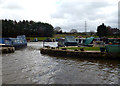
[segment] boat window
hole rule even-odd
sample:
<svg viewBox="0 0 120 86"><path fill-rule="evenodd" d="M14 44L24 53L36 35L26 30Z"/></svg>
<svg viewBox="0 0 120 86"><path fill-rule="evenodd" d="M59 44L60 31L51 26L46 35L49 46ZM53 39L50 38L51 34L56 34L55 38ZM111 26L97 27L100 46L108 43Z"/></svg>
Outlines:
<svg viewBox="0 0 120 86"><path fill-rule="evenodd" d="M15 43L17 43L17 40L12 41Z"/></svg>
<svg viewBox="0 0 120 86"><path fill-rule="evenodd" d="M23 40L23 43L27 42L25 41L27 40Z"/></svg>
<svg viewBox="0 0 120 86"><path fill-rule="evenodd" d="M79 43L81 43L81 39L79 39Z"/></svg>
<svg viewBox="0 0 120 86"><path fill-rule="evenodd" d="M10 41L9 40L5 40L5 44L10 44Z"/></svg>
<svg viewBox="0 0 120 86"><path fill-rule="evenodd" d="M21 40L18 41L21 43L23 43L23 41Z"/></svg>
<svg viewBox="0 0 120 86"><path fill-rule="evenodd" d="M85 43L85 40L83 40L83 43Z"/></svg>
<svg viewBox="0 0 120 86"><path fill-rule="evenodd" d="M20 40L17 40L17 43L20 43Z"/></svg>

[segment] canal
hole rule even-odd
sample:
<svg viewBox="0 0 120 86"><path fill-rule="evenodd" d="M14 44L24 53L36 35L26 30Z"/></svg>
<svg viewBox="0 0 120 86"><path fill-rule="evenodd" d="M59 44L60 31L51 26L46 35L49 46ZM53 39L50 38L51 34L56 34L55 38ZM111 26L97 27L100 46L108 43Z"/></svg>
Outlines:
<svg viewBox="0 0 120 86"><path fill-rule="evenodd" d="M44 46L42 42L28 42L28 44L27 48L19 50L16 50L15 53L7 54L3 54L2 57L2 83L5 84L118 84L118 78L119 68L118 66L120 63L119 61L99 60L89 60L85 59L58 57L54 57L46 55L43 55L41 54L39 49ZM56 45L58 43L53 42L55 43L46 43L56 47Z"/></svg>

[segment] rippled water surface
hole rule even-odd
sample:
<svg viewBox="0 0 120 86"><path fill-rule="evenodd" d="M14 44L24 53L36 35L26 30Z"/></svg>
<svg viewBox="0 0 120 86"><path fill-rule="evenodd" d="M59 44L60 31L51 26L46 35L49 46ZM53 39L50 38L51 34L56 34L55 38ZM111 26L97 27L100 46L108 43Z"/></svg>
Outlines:
<svg viewBox="0 0 120 86"><path fill-rule="evenodd" d="M43 45L43 43L41 42L29 42L27 48L19 50L16 50L15 53L7 54L3 54L2 57L2 71L3 75L2 80L3 78L3 84L118 84L118 75L119 71L118 66L120 63L119 61L92 60L79 59L75 58L74 58L54 57L40 54L40 50L39 50ZM51 44L49 45L56 46L57 43L46 43L46 45Z"/></svg>

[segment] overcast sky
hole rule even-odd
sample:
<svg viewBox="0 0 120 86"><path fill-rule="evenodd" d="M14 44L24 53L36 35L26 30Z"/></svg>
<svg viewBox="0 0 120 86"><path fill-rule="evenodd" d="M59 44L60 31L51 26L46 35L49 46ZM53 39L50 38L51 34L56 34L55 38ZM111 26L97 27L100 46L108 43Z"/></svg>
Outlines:
<svg viewBox="0 0 120 86"><path fill-rule="evenodd" d="M62 30L67 32L71 30L72 29L76 29L81 32L85 31L85 21L87 21L87 31L91 31L92 30L96 31L98 25L105 23L108 27L108 25L114 28L118 28L118 1L120 0L0 0L0 19L10 19L19 21L20 20L29 20L45 22L50 23L54 27L58 26L62 28Z"/></svg>

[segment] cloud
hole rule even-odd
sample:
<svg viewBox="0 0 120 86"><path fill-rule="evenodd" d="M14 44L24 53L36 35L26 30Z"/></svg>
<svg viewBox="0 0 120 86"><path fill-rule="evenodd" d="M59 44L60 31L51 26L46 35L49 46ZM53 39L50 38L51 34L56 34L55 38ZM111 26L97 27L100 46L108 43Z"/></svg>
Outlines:
<svg viewBox="0 0 120 86"><path fill-rule="evenodd" d="M5 1L1 0L2 4L0 7L3 9L11 10L18 9L22 9L23 8L21 4L18 2L16 1L18 0L14 1L16 0L3 0Z"/></svg>
<svg viewBox="0 0 120 86"><path fill-rule="evenodd" d="M51 18L58 20L57 23L55 23L61 26L66 29L63 29L66 31L73 28L75 29L75 28L79 30L80 31L84 31L85 26L84 28L85 23L84 25L85 20L88 21L88 31L92 30L96 30L96 27L103 22L104 22L109 25L109 24L113 26L114 26L118 25L116 23L116 18L117 20L116 16L117 12L115 9L117 9L116 3L114 4L109 1L105 0L104 1L102 0L101 1L91 0L88 2L88 0L73 0L67 1L69 0L65 0L61 2L58 6L56 12L51 15ZM62 19L66 20L62 22L63 24L64 25L60 24L59 24L60 21L59 20L63 20ZM66 28L70 28L68 29ZM92 24L93 23L95 24Z"/></svg>
<svg viewBox="0 0 120 86"><path fill-rule="evenodd" d="M56 18L61 18L59 17L64 18L69 17L74 18L78 17L83 18L81 17L85 18L84 17L89 15L94 16L92 15L90 14L94 14L95 15L97 12L102 11L100 9L105 7L109 5L107 2L102 2L104 1L98 2L90 2L78 0L73 1L75 0L67 1L69 0L66 0L62 2L61 3L58 7L57 12L52 15L51 17Z"/></svg>
<svg viewBox="0 0 120 86"><path fill-rule="evenodd" d="M2 7L4 9L8 9L12 10L17 9L23 9L23 7L15 3L11 3L7 5Z"/></svg>
<svg viewBox="0 0 120 86"><path fill-rule="evenodd" d="M0 7L1 12L0 14L0 18L5 19L5 18L10 19L19 19L19 20L23 19L27 20L40 21L47 22L48 19L49 21L49 14L53 11L55 7L53 6L55 6L54 3L55 0L47 1L49 0L4 0L2 5Z"/></svg>
<svg viewBox="0 0 120 86"><path fill-rule="evenodd" d="M0 18L5 19L5 18L9 19L18 20L23 20L23 19L27 20L40 21L49 23L53 25L54 27L58 26L62 28L64 32L65 31L69 31L72 29L76 29L79 31L84 31L85 25L85 21L87 21L87 31L93 30L96 31L97 26L103 23L104 21L104 23L113 27L117 27L117 24L116 24L118 16L117 17L118 11L118 0L80 0L0 0Z"/></svg>

